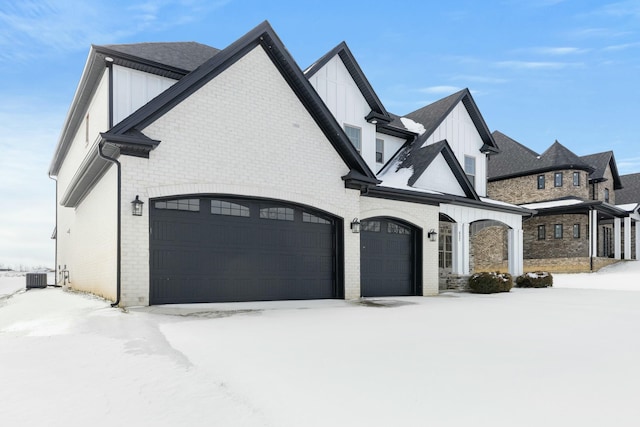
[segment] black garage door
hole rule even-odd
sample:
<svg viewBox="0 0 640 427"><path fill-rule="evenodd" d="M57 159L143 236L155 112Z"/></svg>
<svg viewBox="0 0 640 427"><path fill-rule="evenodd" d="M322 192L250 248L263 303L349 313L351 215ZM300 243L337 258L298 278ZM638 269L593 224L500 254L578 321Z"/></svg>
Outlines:
<svg viewBox="0 0 640 427"><path fill-rule="evenodd" d="M337 246L337 220L314 210L279 202L230 198L202 197L152 201L150 211L150 304L332 298L339 297L336 250Z"/></svg>
<svg viewBox="0 0 640 427"><path fill-rule="evenodd" d="M402 296L418 295L422 292L418 285L419 273L416 261L419 250L416 245L418 232L412 226L386 218L373 218L361 222L361 292L363 297Z"/></svg>

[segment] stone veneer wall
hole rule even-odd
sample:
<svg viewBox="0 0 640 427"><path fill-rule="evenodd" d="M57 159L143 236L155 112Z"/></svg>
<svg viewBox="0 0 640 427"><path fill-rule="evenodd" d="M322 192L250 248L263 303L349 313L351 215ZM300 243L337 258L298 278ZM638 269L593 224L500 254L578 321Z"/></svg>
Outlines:
<svg viewBox="0 0 640 427"><path fill-rule="evenodd" d="M508 246L507 227L503 226L492 226L484 228L471 236L470 237L470 272L495 271L508 272Z"/></svg>
<svg viewBox="0 0 640 427"><path fill-rule="evenodd" d="M487 190L489 198L515 204L520 204L531 203L571 196L577 197L585 200L589 199L590 189L588 183L588 175L585 171L573 170L562 170L524 176L489 182ZM554 176L555 172L563 172L563 183L562 187L554 187ZM545 189L537 189L537 180L539 175L545 175ZM573 184L573 172L580 172L580 186L574 186Z"/></svg>
<svg viewBox="0 0 640 427"><path fill-rule="evenodd" d="M534 259L584 257L589 257L588 215L584 214L567 214L563 215L536 216L523 222L523 243L524 259ZM563 224L563 237L559 239L554 238L554 229L555 224ZM545 240L538 240L538 225L545 225ZM580 237L576 238L573 237L573 228L574 224L580 224Z"/></svg>
<svg viewBox="0 0 640 427"><path fill-rule="evenodd" d="M547 271L553 273L570 273L587 272L591 271L590 266L590 261L589 257L570 257L566 258L555 258L525 259L524 262L524 272L541 271ZM620 261L612 258L593 258L593 271L597 271L602 268Z"/></svg>

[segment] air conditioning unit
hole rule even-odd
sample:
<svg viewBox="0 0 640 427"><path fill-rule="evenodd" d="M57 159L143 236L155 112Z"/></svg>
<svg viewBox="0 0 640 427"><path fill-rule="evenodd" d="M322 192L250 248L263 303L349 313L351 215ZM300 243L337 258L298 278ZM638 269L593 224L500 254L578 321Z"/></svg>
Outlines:
<svg viewBox="0 0 640 427"><path fill-rule="evenodd" d="M26 273L26 289L39 288L47 288L47 273Z"/></svg>

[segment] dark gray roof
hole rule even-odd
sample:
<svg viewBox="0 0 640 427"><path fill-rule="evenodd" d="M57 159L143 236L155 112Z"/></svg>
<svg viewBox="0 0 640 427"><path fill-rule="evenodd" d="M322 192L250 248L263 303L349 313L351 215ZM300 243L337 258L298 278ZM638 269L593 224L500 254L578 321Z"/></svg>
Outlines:
<svg viewBox="0 0 640 427"><path fill-rule="evenodd" d="M538 161L539 154L504 134L496 130L492 134L500 151L499 153L490 155L488 163L488 179L506 176L513 176L519 174L521 171L526 170Z"/></svg>
<svg viewBox="0 0 640 427"><path fill-rule="evenodd" d="M623 204L636 203L640 203L640 173L636 173L632 174L622 175L620 177L622 188L615 191L615 200L617 205Z"/></svg>
<svg viewBox="0 0 640 427"><path fill-rule="evenodd" d="M613 151L608 151L604 152L583 156L581 158L584 162L592 166L595 170L589 176L590 181L599 182L605 180L605 174L607 166L609 166L613 177L615 190L619 190L622 186L618 172ZM616 202L617 200L617 192L616 194Z"/></svg>
<svg viewBox="0 0 640 427"><path fill-rule="evenodd" d="M154 42L152 43L115 44L95 46L96 49L109 50L122 54L137 58L180 69L188 72L192 71L201 65L221 50L206 45L195 42Z"/></svg>
<svg viewBox="0 0 640 427"><path fill-rule="evenodd" d="M396 170L407 168L412 168L413 172L407 183L409 186L413 186L427 168L440 153L447 163L468 198L479 200L479 197L473 188L446 139L438 142L424 146L418 145L408 145L399 152Z"/></svg>
<svg viewBox="0 0 640 427"><path fill-rule="evenodd" d="M539 155L511 138L495 130L494 135L497 141L500 153L491 155L488 165L488 177L489 181L516 177L556 170L569 169L585 170L591 173L595 169L556 140L543 154Z"/></svg>
<svg viewBox="0 0 640 427"><path fill-rule="evenodd" d="M423 125L426 132L417 139L420 144L430 137L431 135L446 118L453 109L462 101L476 127L484 143L482 150L493 151L498 151L496 144L484 121L476 104L469 90L464 89L426 106L412 112L404 116L414 121Z"/></svg>

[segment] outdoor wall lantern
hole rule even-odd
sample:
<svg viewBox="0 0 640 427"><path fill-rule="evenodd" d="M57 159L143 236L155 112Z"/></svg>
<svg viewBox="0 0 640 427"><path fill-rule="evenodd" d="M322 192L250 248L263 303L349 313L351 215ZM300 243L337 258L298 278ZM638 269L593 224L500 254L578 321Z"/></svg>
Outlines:
<svg viewBox="0 0 640 427"><path fill-rule="evenodd" d="M135 216L142 216L143 210L143 206L144 202L140 200L138 195L137 194L135 198L136 199L131 202L132 206L132 215Z"/></svg>
<svg viewBox="0 0 640 427"><path fill-rule="evenodd" d="M359 233L361 224L358 218L354 218L352 222L351 223L351 229L353 233Z"/></svg>
<svg viewBox="0 0 640 427"><path fill-rule="evenodd" d="M430 241L435 242L437 239L437 232L433 229L432 229L428 231L427 236L428 237Z"/></svg>

